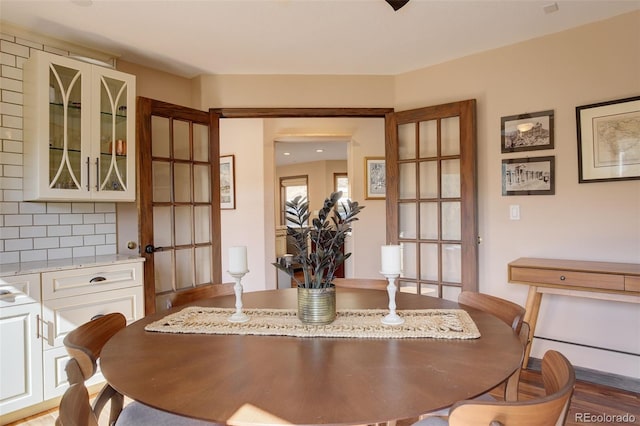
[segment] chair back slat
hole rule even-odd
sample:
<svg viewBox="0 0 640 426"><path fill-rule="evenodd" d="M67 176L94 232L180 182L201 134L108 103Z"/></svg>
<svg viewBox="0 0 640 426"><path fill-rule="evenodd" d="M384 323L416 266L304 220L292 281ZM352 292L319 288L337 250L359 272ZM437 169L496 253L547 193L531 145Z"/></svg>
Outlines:
<svg viewBox="0 0 640 426"><path fill-rule="evenodd" d="M499 422L504 425L533 426L560 425L564 424L575 384L575 372L571 364L563 355L550 349L543 357L542 375L545 385L546 397L519 402L496 402L462 401L454 404L450 413L449 420L449 426L462 426L487 425L493 422Z"/></svg>
<svg viewBox="0 0 640 426"><path fill-rule="evenodd" d="M487 312L497 317L514 329L517 334L520 333L521 324L524 318L525 308L513 302L494 296L486 294L468 291L464 291L459 294L458 303L463 304L482 311Z"/></svg>
<svg viewBox="0 0 640 426"><path fill-rule="evenodd" d="M126 327L126 319L121 313L111 313L93 319L68 333L63 340L64 346L71 357L76 359L86 380L95 374L97 367L97 359L99 358L101 349L108 340L120 330Z"/></svg>

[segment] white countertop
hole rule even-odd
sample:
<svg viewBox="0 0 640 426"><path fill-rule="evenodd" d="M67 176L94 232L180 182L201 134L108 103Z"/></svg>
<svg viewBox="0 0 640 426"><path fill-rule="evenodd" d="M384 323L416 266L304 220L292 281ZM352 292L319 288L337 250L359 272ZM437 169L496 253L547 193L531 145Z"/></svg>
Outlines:
<svg viewBox="0 0 640 426"><path fill-rule="evenodd" d="M99 266L119 263L142 262L145 260L143 257L127 255L119 255L107 255L83 257L59 259L44 261L36 261L16 263L4 264L0 264L0 276L7 276L54 271L59 270L73 269L83 267Z"/></svg>

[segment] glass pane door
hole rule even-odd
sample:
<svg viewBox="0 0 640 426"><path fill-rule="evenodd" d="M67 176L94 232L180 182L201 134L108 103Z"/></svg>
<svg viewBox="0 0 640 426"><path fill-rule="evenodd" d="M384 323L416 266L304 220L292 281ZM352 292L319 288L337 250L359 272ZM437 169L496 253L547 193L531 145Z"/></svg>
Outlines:
<svg viewBox="0 0 640 426"><path fill-rule="evenodd" d="M477 252L475 170L475 119L474 108L459 106L466 102L395 113L395 131L394 152L386 158L392 163L390 176L397 176L397 180L389 184L387 202L392 204L393 217L387 219L390 225L390 241L402 245L403 272L399 280L400 291L431 295L455 300L462 289L477 289Z"/></svg>
<svg viewBox="0 0 640 426"><path fill-rule="evenodd" d="M219 185L217 120L214 134L210 130L212 119L209 113L147 99L140 99L138 103L138 119L142 123L139 170L141 182L140 200L141 240L145 253L145 310L147 314L166 309L179 297L202 294L203 287L221 284L220 223L220 193L214 191Z"/></svg>
<svg viewBox="0 0 640 426"><path fill-rule="evenodd" d="M100 143L99 166L99 191L125 191L128 185L127 174L127 92L128 88L126 82L104 76L100 77Z"/></svg>

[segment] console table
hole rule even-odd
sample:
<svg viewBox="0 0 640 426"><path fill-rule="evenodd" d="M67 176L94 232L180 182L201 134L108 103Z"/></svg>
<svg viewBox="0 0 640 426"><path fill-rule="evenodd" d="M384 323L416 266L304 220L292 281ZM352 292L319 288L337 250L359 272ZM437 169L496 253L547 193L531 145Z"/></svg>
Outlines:
<svg viewBox="0 0 640 426"><path fill-rule="evenodd" d="M640 303L640 264L588 261L532 258L520 258L508 264L508 283L525 284L529 285L524 321L528 322L530 326L529 342L533 340L540 306L543 293L633 303ZM531 346L528 344L523 361L523 368L527 368Z"/></svg>

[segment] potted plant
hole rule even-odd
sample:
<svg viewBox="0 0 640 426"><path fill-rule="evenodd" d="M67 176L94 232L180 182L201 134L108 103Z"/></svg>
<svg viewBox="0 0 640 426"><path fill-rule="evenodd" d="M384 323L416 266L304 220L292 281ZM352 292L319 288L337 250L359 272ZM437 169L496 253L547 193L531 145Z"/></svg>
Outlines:
<svg viewBox="0 0 640 426"><path fill-rule="evenodd" d="M352 254L343 252L343 247L346 236L352 229L352 223L359 219L355 216L365 207L352 200L341 202L342 192L334 192L326 199L316 218L308 225L310 217L309 204L306 198L299 196L286 203L287 235L293 237L293 243L298 253L291 260L302 266L303 281L296 279L292 266L273 263L276 267L286 272L296 281L298 289L298 316L304 323L319 324L326 324L335 320L335 288L333 282L337 268Z"/></svg>

